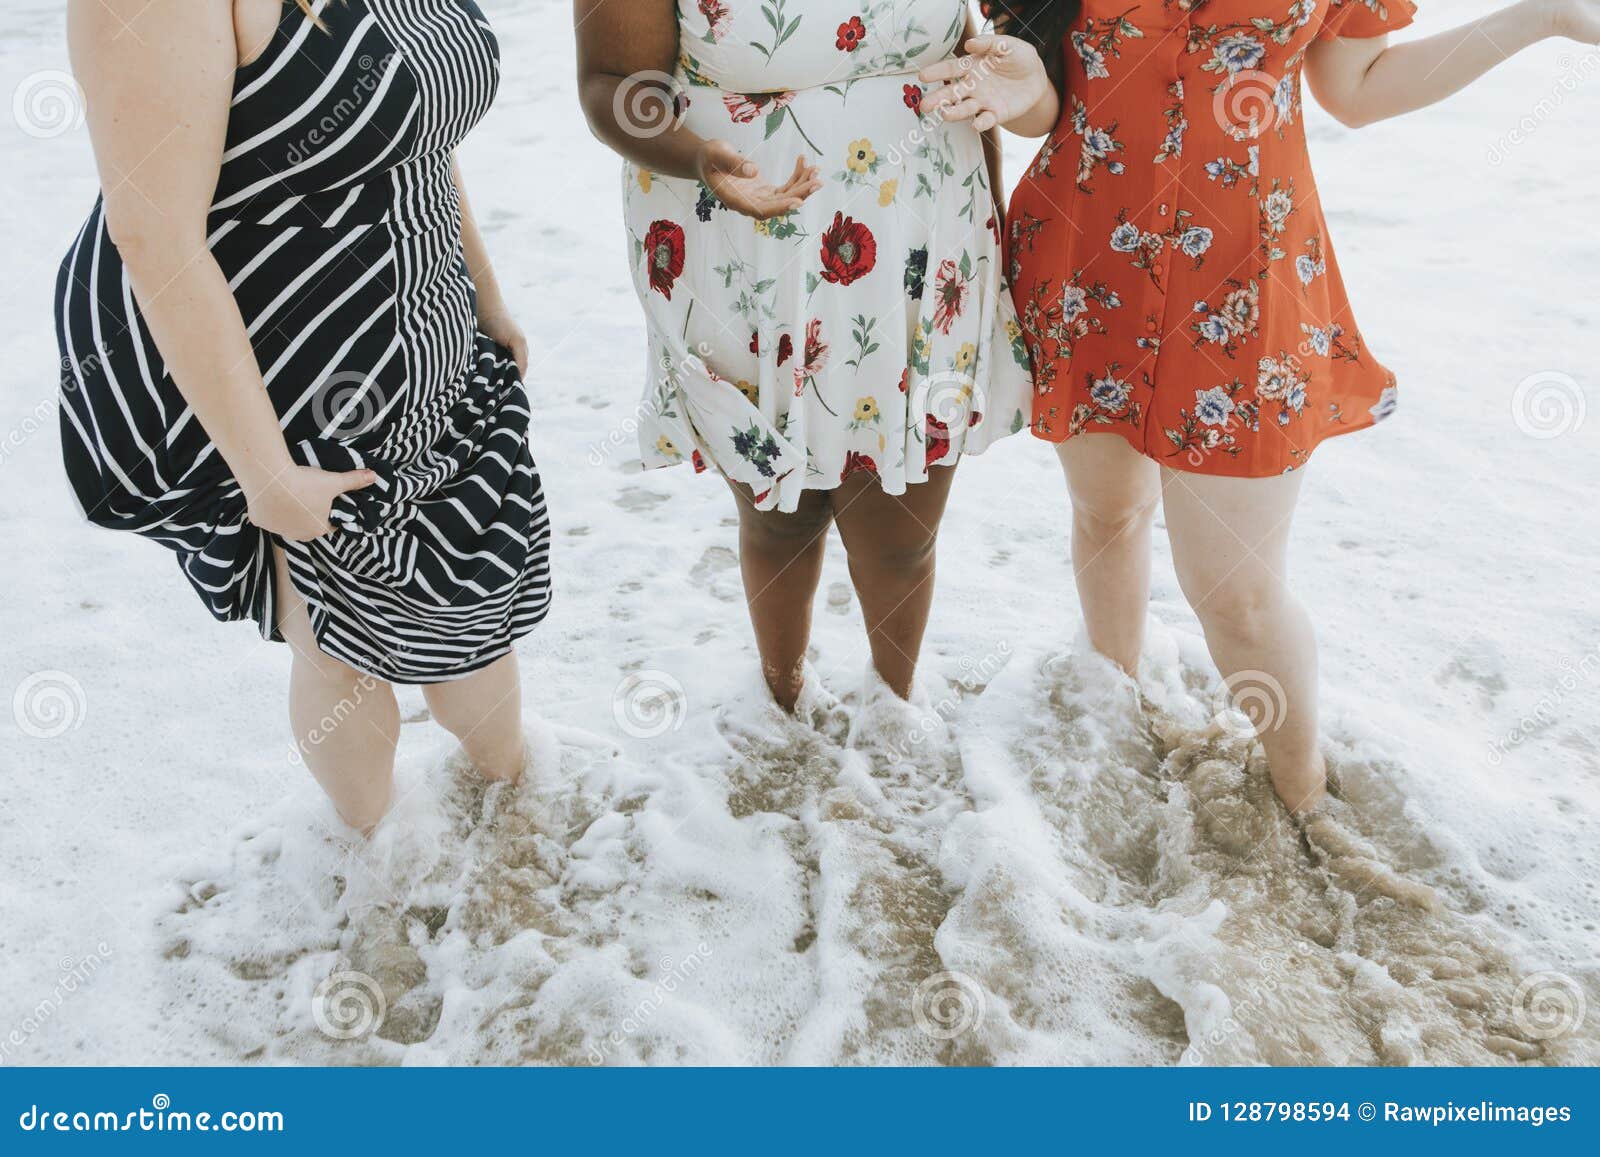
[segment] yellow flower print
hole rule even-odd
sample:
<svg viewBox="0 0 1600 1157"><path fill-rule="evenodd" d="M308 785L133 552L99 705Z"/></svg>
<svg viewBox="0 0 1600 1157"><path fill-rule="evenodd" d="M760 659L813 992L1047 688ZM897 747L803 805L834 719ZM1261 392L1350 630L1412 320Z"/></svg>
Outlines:
<svg viewBox="0 0 1600 1157"><path fill-rule="evenodd" d="M637 171L637 181L642 191L647 194L651 192L653 181L653 175L650 170L640 167Z"/></svg>
<svg viewBox="0 0 1600 1157"><path fill-rule="evenodd" d="M1008 340L1015 343L1021 336L1021 329L1019 323L1015 320L1007 320L1005 330Z"/></svg>
<svg viewBox="0 0 1600 1157"><path fill-rule="evenodd" d="M958 350L954 360L955 368L959 371L965 373L970 371L975 361L977 350L973 343L964 343Z"/></svg>
<svg viewBox="0 0 1600 1157"><path fill-rule="evenodd" d="M859 399L856 405L854 417L857 422L875 421L880 415L879 407L874 397L868 396Z"/></svg>
<svg viewBox="0 0 1600 1157"><path fill-rule="evenodd" d="M755 232L759 235L766 236L771 236L771 219L756 219L753 223Z"/></svg>
<svg viewBox="0 0 1600 1157"><path fill-rule="evenodd" d="M880 207L889 207L894 201L898 192L898 180L892 179L884 181L880 186L878 200Z"/></svg>
<svg viewBox="0 0 1600 1157"><path fill-rule="evenodd" d="M869 139L864 138L853 142L849 145L847 159L847 167L852 171L858 173L868 173L877 163L878 157Z"/></svg>
<svg viewBox="0 0 1600 1157"><path fill-rule="evenodd" d="M759 405L760 399L760 394L758 386L746 380L740 380L735 383L736 387L752 405Z"/></svg>
<svg viewBox="0 0 1600 1157"><path fill-rule="evenodd" d="M665 434L658 438L656 445L656 449L662 456L670 458L677 458L681 456L672 442Z"/></svg>

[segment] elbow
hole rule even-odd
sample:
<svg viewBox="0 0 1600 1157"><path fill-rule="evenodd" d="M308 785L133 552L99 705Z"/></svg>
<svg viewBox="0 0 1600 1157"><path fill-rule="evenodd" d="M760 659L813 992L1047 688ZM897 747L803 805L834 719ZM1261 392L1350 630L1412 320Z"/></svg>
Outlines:
<svg viewBox="0 0 1600 1157"><path fill-rule="evenodd" d="M579 104L590 133L598 140L609 145L606 129L609 122L607 114L618 97L619 91L614 83L603 77L587 76L580 78L578 86Z"/></svg>
<svg viewBox="0 0 1600 1157"><path fill-rule="evenodd" d="M1358 105L1351 103L1328 108L1328 110L1338 123L1348 129L1357 130L1367 127L1380 119Z"/></svg>
<svg viewBox="0 0 1600 1157"><path fill-rule="evenodd" d="M136 275L144 272L159 275L186 265L208 247L204 223L193 224L176 222L171 215L165 215L147 205L130 205L125 202L118 203L108 196L104 208L107 234L125 267Z"/></svg>

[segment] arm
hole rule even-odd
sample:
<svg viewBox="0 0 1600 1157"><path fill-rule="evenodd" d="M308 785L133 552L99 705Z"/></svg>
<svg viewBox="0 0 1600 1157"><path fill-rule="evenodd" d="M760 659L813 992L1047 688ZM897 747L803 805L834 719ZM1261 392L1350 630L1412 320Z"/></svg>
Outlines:
<svg viewBox="0 0 1600 1157"><path fill-rule="evenodd" d="M981 131L985 160L996 211L996 220L1003 223L1006 207L1003 165L1003 149L998 127L990 126ZM959 54L966 55L966 46L977 37L978 31L974 17L969 9L962 46L958 50Z"/></svg>
<svg viewBox="0 0 1600 1157"><path fill-rule="evenodd" d="M529 364L529 349L525 335L515 320L503 296L485 241L477 224L468 199L463 176L457 161L452 155L451 170L460 205L462 243L465 261L476 291L478 328L486 335L511 351L520 375L525 375Z"/></svg>
<svg viewBox="0 0 1600 1157"><path fill-rule="evenodd" d="M262 529L298 542L329 532L329 508L339 494L373 484L369 471L335 474L293 465L236 302L207 244L207 219L224 148L236 55L231 3L219 0L72 0L69 12L69 44L75 73L85 89L88 123L102 185L106 226L126 268L139 308L177 388L245 492L251 520Z"/></svg>
<svg viewBox="0 0 1600 1157"><path fill-rule="evenodd" d="M1448 32L1393 47L1385 36L1371 39L1325 39L1314 44L1307 56L1305 72L1310 88L1320 104L1346 126L1359 127L1401 115L1435 104L1462 90L1508 58L1539 41L1556 36L1600 41L1600 0L1526 0Z"/></svg>
<svg viewBox="0 0 1600 1157"><path fill-rule="evenodd" d="M982 133L1000 126L1020 136L1043 137L1054 132L1061 112L1060 98L1036 50L1024 40L1004 35L982 35L966 40L964 54L926 67L919 74L924 83L939 85L924 102L924 113L938 113L948 121L971 120Z"/></svg>
<svg viewBox="0 0 1600 1157"><path fill-rule="evenodd" d="M815 168L800 157L789 180L779 188L763 181L756 165L724 141L702 139L681 122L670 81L679 50L676 0L574 0L580 102L593 134L629 162L661 175L705 182L727 207L761 220L793 211L822 184Z"/></svg>

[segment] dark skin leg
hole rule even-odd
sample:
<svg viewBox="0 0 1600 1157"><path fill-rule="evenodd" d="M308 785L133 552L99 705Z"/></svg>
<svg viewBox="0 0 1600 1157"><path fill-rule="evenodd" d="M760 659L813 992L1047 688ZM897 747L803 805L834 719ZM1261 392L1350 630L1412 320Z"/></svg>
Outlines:
<svg viewBox="0 0 1600 1157"><path fill-rule="evenodd" d="M758 511L746 486L731 484L739 508L741 569L750 614L767 684L779 706L792 713L803 683L803 669L811 630L814 599L821 579L827 533L832 519L828 492L806 491L796 512Z"/></svg>
<svg viewBox="0 0 1600 1157"><path fill-rule="evenodd" d="M832 493L832 509L847 551L852 581L862 606L875 667L888 686L902 698L909 699L934 594L936 540L955 473L955 467L932 467L928 481L911 487L901 496L886 495L874 475L854 474Z"/></svg>

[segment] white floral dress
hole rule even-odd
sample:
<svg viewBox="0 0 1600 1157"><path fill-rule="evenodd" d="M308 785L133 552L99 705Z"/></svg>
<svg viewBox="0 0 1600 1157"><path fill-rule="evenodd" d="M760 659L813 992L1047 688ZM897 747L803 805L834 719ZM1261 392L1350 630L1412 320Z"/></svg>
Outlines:
<svg viewBox="0 0 1600 1157"><path fill-rule="evenodd" d="M872 472L891 495L927 479L930 466L948 465L1028 426L1032 392L1027 353L1003 277L998 226L981 139L970 125L923 120L917 70L952 53L964 32L966 5L955 0L679 0L679 116L700 137L727 140L781 184L802 154L818 167L825 184L794 214L760 223L723 207L705 185L627 166L624 198L636 286L647 315L651 361L639 441L644 465L657 468L689 459L750 487L760 508L793 511L805 489L832 489L854 472Z"/></svg>

